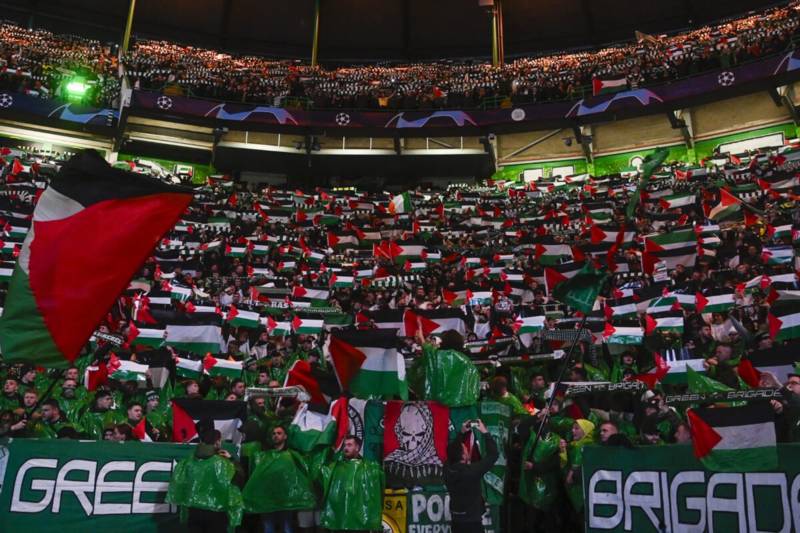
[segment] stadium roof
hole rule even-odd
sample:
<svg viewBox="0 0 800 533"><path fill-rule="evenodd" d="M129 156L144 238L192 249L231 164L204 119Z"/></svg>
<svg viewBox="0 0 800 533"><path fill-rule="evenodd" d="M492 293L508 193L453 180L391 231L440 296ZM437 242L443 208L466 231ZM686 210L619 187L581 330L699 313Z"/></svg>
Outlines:
<svg viewBox="0 0 800 533"><path fill-rule="evenodd" d="M321 0L320 60L347 60L404 59L482 56L490 55L490 18L475 0ZM503 0L506 56L607 43L632 38L634 30L661 33L698 25L774 4L763 0L660 0L656 2L635 0ZM309 55L315 0L137 0L134 33L140 36L162 38L219 49L306 59ZM59 33L72 32L107 40L119 40L130 0L0 0L4 18L27 24L47 28Z"/></svg>

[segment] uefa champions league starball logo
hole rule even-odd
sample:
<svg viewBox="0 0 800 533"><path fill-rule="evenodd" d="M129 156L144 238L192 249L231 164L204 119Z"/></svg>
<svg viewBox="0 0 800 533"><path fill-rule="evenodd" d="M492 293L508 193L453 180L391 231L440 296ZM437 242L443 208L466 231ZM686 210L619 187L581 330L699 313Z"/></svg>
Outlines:
<svg viewBox="0 0 800 533"><path fill-rule="evenodd" d="M157 98L156 103L157 107L163 110L168 110L172 107L173 103L172 99L170 97L161 95Z"/></svg>
<svg viewBox="0 0 800 533"><path fill-rule="evenodd" d="M335 120L338 126L347 126L350 122L351 118L349 114L344 112L343 112L336 114Z"/></svg>
<svg viewBox="0 0 800 533"><path fill-rule="evenodd" d="M724 71L718 75L718 81L719 85L727 87L732 85L735 81L735 76L733 72L729 71Z"/></svg>
<svg viewBox="0 0 800 533"><path fill-rule="evenodd" d="M511 113L511 119L518 122L524 120L526 116L526 114L524 110L520 108L515 108Z"/></svg>
<svg viewBox="0 0 800 533"><path fill-rule="evenodd" d="M0 108L8 108L12 106L14 101L12 96L10 94L6 93L2 93L1 95L0 93Z"/></svg>

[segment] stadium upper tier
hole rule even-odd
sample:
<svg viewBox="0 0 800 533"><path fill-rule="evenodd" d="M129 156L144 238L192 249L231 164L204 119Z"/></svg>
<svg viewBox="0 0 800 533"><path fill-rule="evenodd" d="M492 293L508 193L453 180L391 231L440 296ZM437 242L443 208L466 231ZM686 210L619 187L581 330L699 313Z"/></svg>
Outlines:
<svg viewBox="0 0 800 533"><path fill-rule="evenodd" d="M134 88L154 90L172 96L180 95L256 104L301 106L306 108L413 109L507 107L554 100L574 99L604 88L637 88L715 69L726 68L792 48L798 28L800 0L674 35L641 35L638 41L599 49L517 59L498 69L481 61L447 61L427 63L346 66L330 69L314 67L294 61L235 55L163 41L139 40L122 59L123 70ZM101 106L114 106L119 97L120 76L114 48L92 40L4 24L0 26L0 57L5 67L0 78L0 89L46 97L68 95L68 85L76 76L85 79L87 88L81 102Z"/></svg>

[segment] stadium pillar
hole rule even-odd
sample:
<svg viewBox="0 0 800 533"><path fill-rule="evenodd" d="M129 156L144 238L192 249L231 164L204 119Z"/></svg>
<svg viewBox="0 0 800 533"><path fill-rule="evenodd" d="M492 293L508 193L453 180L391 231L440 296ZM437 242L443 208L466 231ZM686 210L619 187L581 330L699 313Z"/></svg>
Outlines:
<svg viewBox="0 0 800 533"><path fill-rule="evenodd" d="M495 20L497 37L496 36L497 44L497 66L503 67L504 63L504 17L503 13L502 0L495 0L496 22Z"/></svg>
<svg viewBox="0 0 800 533"><path fill-rule="evenodd" d="M127 52L129 46L132 27L134 17L136 0L130 0L129 8L128 13L122 44L122 51L123 53Z"/></svg>
<svg viewBox="0 0 800 533"><path fill-rule="evenodd" d="M496 67L499 66L498 34L497 15L497 6L493 6L491 13L491 21L492 19L491 28L492 62L492 66Z"/></svg>
<svg viewBox="0 0 800 533"><path fill-rule="evenodd" d="M318 65L318 45L319 37L320 15L320 0L315 0L315 9L314 13L313 34L312 40L311 63L312 68Z"/></svg>

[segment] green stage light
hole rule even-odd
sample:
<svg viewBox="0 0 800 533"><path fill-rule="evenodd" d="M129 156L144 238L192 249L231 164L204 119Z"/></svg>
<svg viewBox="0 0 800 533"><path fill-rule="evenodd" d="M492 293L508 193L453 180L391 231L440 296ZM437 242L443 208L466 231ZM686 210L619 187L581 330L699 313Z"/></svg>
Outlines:
<svg viewBox="0 0 800 533"><path fill-rule="evenodd" d="M66 84L66 93L69 98L74 98L79 99L83 97L86 93L89 87L84 78L76 78Z"/></svg>

